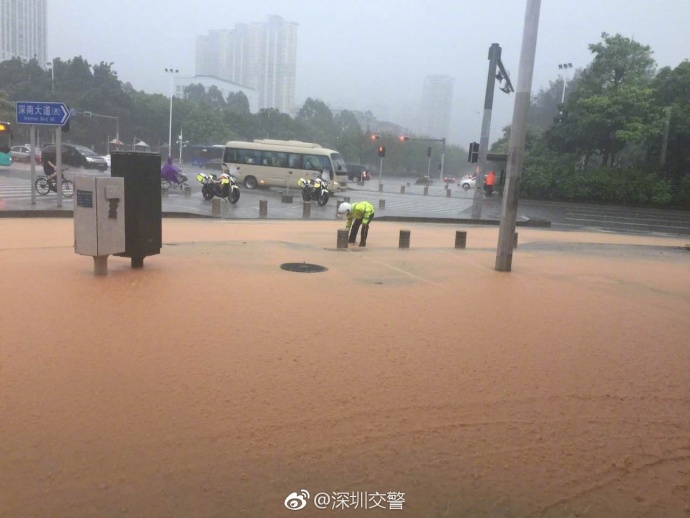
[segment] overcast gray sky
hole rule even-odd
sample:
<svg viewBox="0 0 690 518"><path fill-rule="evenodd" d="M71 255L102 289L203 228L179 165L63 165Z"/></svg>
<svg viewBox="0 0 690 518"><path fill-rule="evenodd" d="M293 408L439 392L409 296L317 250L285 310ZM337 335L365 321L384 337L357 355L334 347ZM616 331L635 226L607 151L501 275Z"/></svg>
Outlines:
<svg viewBox="0 0 690 518"><path fill-rule="evenodd" d="M455 78L455 94L449 139L460 144L479 139L490 45L497 42L502 48L502 59L516 85L526 0L196 0L192 2L149 0L49 0L48 56L68 59L80 54L90 62L113 62L120 79L147 93L169 93L170 77L162 71L166 67L178 68L183 75L194 75L195 37L213 29L233 28L235 23L262 21L274 14L299 24L298 40L296 104L301 105L308 96L321 99L333 108L370 110L380 119L412 125L420 101L424 76L441 73ZM542 0L533 87L533 93L558 78L558 63L572 62L575 67L584 67L592 60L587 45L600 41L601 32L620 33L652 48L658 66L677 66L682 60L690 58L690 0ZM511 123L514 96L496 90L491 136L492 141L500 136L502 127Z"/></svg>

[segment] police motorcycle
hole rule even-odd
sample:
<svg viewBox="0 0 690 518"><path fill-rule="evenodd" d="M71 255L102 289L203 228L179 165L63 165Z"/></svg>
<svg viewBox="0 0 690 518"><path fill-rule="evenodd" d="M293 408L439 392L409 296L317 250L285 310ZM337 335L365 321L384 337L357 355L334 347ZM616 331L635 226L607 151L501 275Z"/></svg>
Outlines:
<svg viewBox="0 0 690 518"><path fill-rule="evenodd" d="M216 174L199 173L196 178L202 185L202 195L204 199L208 201L216 197L224 199L230 203L235 204L240 198L240 190L237 181L237 177L228 173L224 172L219 176L214 175Z"/></svg>
<svg viewBox="0 0 690 518"><path fill-rule="evenodd" d="M327 204L330 196L328 189L329 182L323 178L321 173L316 177L311 179L301 178L298 181L298 185L302 190L302 196L304 201L316 200L319 206L323 206Z"/></svg>

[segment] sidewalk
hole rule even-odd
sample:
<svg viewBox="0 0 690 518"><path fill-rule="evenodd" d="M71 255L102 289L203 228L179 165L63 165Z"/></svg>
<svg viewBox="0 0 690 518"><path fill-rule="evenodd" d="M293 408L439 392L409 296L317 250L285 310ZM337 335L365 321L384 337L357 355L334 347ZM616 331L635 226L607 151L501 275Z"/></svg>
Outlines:
<svg viewBox="0 0 690 518"><path fill-rule="evenodd" d="M0 220L0 274L2 278L0 364L0 506L4 517L45 516L294 516L284 505L289 494L306 489L310 496L299 516L331 515L315 506L318 493L353 504L352 494L395 494L406 516L681 516L689 505L685 476L690 470L688 423L690 305L687 240L521 228L511 274L493 271L498 228L374 221L366 249L336 250L337 221L252 221L163 219L163 253L146 259L144 269L132 270L126 258L110 258L108 277L94 277L92 259L74 254L72 220L4 218ZM329 269L322 273L292 273L279 268L286 262L318 264ZM453 249L455 229L468 231L466 251ZM411 250L397 249L401 228L411 230ZM348 508L346 516L369 516L371 509Z"/></svg>
<svg viewBox="0 0 690 518"><path fill-rule="evenodd" d="M499 225L501 200L497 197L483 200L484 209L480 218L472 219L471 208L440 215L421 215L412 211L408 213L405 209L391 210L390 203L392 199L412 198L418 200L423 197L432 203L434 198L449 200L444 187L430 187L428 196L423 194L424 186L415 186L403 195L385 190L388 194L389 206L383 210L378 209L378 192L370 197L377 210L376 219L380 220L477 225ZM256 192L243 192L243 196L236 205L221 203L220 219L233 219L250 220L259 218L259 199L269 199L268 219L289 220L302 220L302 202L299 191L290 189L294 199L292 204L282 204L278 192L271 190ZM32 204L29 199L0 198L0 218L31 217L72 217L72 199L62 197L62 207L57 207L57 195L51 192L48 196L36 196L36 203ZM211 204L200 197L197 192L194 198L188 198L178 191L174 191L162 199L162 212L164 218L212 218ZM351 199L356 200L358 196L369 196L366 186L353 185L351 190L335 194L327 206L320 207L315 203L311 204L310 219L325 220L336 220L336 200ZM518 213L517 226L523 226L547 228L551 226L551 222L545 218L527 217L522 210ZM468 196L460 189L453 192L453 196Z"/></svg>

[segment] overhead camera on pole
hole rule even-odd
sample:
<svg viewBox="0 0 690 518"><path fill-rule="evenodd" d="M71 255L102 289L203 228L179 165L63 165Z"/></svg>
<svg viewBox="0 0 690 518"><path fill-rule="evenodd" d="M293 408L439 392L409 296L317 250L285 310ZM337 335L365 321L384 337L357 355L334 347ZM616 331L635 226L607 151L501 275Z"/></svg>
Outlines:
<svg viewBox="0 0 690 518"><path fill-rule="evenodd" d="M495 76L500 85L505 81L506 84L503 86L499 86L500 90L508 94L514 91L513 85L510 81L509 74L505 70L503 66L502 62L499 57L497 61L497 66L499 69Z"/></svg>

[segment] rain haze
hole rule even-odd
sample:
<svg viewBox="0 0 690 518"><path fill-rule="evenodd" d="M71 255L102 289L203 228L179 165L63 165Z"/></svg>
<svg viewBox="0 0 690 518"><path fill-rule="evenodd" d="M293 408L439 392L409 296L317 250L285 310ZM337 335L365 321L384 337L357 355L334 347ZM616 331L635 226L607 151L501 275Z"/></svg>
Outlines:
<svg viewBox="0 0 690 518"><path fill-rule="evenodd" d="M265 0L260 2L208 0L192 2L161 2L150 0L126 0L115 3L89 0L51 0L48 7L49 24L48 56L67 59L80 55L92 63L112 62L121 80L142 91L168 94L170 81L163 68L178 68L183 75L195 75L195 38L217 29L232 29L236 23L264 22L271 14L299 24L295 106L301 106L307 97L322 99L331 109L370 110L377 119L390 121L415 130L424 80L427 75L449 75L455 80L449 142L463 144L479 138L487 75L489 45L495 42L502 47L502 61L516 85L526 2L510 0L421 1L377 0ZM660 0L651 4L646 0L563 0L542 2L532 93L559 79L558 63L570 62L576 70L592 62L588 45L600 41L602 32L624 35L652 48L658 67L673 66L688 58L690 1ZM496 90L490 141L500 138L503 127L511 123L514 96Z"/></svg>

